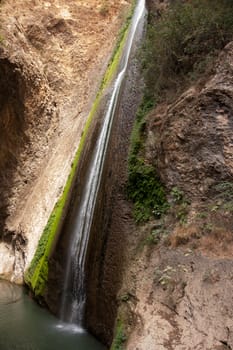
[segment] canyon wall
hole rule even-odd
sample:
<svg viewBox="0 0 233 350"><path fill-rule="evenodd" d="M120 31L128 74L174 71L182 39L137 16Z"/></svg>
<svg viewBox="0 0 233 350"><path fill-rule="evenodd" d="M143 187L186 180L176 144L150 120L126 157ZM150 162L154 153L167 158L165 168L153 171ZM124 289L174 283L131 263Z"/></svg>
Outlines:
<svg viewBox="0 0 233 350"><path fill-rule="evenodd" d="M121 322L121 330L116 333L116 344L120 342L122 347L128 350L183 349L214 349L218 350L231 349L233 345L232 318L232 252L233 246L232 231L233 217L232 213L233 185L232 140L233 62L232 58L233 50L232 42L229 42L209 64L202 75L185 85L168 96L167 91L160 97L159 102L146 116L142 133L143 145L139 154L146 164L154 168L154 176L159 178L166 191L167 205L157 216L152 213L149 221L138 225L125 245L127 258L125 262L126 269L124 274L122 287L118 294L118 318ZM163 2L149 2L152 10ZM175 90L177 80L169 86Z"/></svg>
<svg viewBox="0 0 233 350"><path fill-rule="evenodd" d="M131 213L131 206L128 201L125 189L127 178L127 160L132 126L141 97L143 84L141 80L137 56L137 51L144 29L140 28L138 32L127 75L121 91L114 119L99 190L91 229L86 260L86 294L85 327L98 337L101 341L110 346L112 340L118 305L117 294L121 286L123 272L125 268L125 248L126 236L133 234L134 225ZM89 135L79 165L71 199L62 229L49 260L49 276L45 299L48 306L55 314L59 314L62 297L62 287L65 276L65 267L69 252L69 238L76 219L77 209L81 200L85 182L85 177L102 122L108 107L108 102L111 97L112 87L103 97L94 121L89 131Z"/></svg>
<svg viewBox="0 0 233 350"><path fill-rule="evenodd" d="M1 128L0 185L2 196L0 204L1 210L0 227L1 235L0 252L2 259L0 276L22 284L24 270L29 266L35 252L38 242L52 210L61 193L70 171L71 164L81 136L90 109L113 49L119 29L129 11L130 3L126 1L111 1L106 5L104 1L91 1L87 3L80 1L37 1L19 1L16 6L13 1L1 4L1 33L2 41L0 53L1 94Z"/></svg>

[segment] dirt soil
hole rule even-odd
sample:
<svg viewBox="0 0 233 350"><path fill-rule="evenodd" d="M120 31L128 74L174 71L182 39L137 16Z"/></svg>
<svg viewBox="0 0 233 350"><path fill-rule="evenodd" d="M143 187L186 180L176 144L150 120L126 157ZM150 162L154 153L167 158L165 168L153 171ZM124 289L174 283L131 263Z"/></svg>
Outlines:
<svg viewBox="0 0 233 350"><path fill-rule="evenodd" d="M0 95L2 103L1 112L1 147L0 158L1 220L0 225L2 241L0 245L1 266L0 276L18 282L22 282L23 273L33 257L39 239L54 205L59 197L68 175L73 157L78 145L87 116L117 39L117 34L129 11L130 1L80 0L55 0L51 1L31 0L9 1L1 1L1 35L3 39L0 52L0 68L1 80Z"/></svg>

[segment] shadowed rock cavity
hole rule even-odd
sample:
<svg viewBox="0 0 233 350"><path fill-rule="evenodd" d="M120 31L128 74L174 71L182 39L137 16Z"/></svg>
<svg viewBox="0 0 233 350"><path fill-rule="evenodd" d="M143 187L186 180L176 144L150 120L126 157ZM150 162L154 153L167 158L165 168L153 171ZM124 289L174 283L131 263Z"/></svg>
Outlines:
<svg viewBox="0 0 233 350"><path fill-rule="evenodd" d="M17 166L18 160L18 156L23 145L26 141L26 137L24 131L25 127L24 112L24 99L25 85L17 70L17 67L6 59L2 59L0 62L0 188L1 192L0 211L0 234L1 236L2 229L7 213L7 199L12 182L12 175Z"/></svg>

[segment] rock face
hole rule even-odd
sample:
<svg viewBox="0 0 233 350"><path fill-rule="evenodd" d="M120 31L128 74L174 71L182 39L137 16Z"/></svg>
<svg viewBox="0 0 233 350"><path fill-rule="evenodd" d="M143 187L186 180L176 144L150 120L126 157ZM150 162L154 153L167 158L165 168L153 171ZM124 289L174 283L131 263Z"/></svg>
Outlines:
<svg viewBox="0 0 233 350"><path fill-rule="evenodd" d="M87 259L88 263L86 271L87 279L87 290L86 323L89 330L110 347L113 336L114 326L116 321L118 302L117 294L121 286L123 274L125 270L125 264L127 251L126 247L129 237L133 237L135 228L131 213L131 207L128 202L125 191L127 179L127 163L128 151L130 143L130 135L138 105L140 100L142 84L135 84L141 81L137 60L135 57L130 62L121 100L118 109L112 129L110 142L107 153L93 221L89 246L89 254L87 254Z"/></svg>
<svg viewBox="0 0 233 350"><path fill-rule="evenodd" d="M232 135L233 119L233 43L229 43L220 54L212 75L204 78L184 93L171 105L160 105L148 115L145 154L148 162L155 164L163 182L167 187L170 208L162 219L152 221L143 227L138 228L138 241L128 249L129 267L120 293L121 299L119 315L126 314L125 329L129 336L125 346L127 350L161 350L165 349L188 350L220 350L233 348L232 300L232 258L233 240L232 232L233 218L232 214L233 194L233 140Z"/></svg>
<svg viewBox="0 0 233 350"><path fill-rule="evenodd" d="M4 242L1 246L1 253L2 259L8 267L5 275L4 264L0 266L3 268L1 273L3 277L7 277L19 282L22 280L22 275L26 259L25 250L28 240L19 222L17 229L5 225L11 215L18 209L24 209L25 202L25 198L28 194L27 189L35 179L42 159L41 158L45 153L49 146L49 140L53 133L58 121L58 114L54 95L48 83L45 75L38 60L34 60L32 53L23 54L21 45L25 44L26 40L18 39L15 43L12 38L11 45L1 47L0 60L0 65L1 85L0 89L1 107L0 117L1 131L0 181L0 186L2 195L1 202L1 216L0 220L1 238ZM9 253L9 264L8 261L8 255L6 251ZM14 255L15 259L11 260Z"/></svg>
<svg viewBox="0 0 233 350"><path fill-rule="evenodd" d="M117 107L107 151L91 229L86 260L86 294L85 327L105 344L111 346L118 305L117 294L121 286L125 257L125 246L128 236L133 236L134 225L131 214L131 207L126 199L125 188L127 177L127 159L130 140L130 134L140 98L142 85L134 83L141 81L137 58L133 56L129 64L127 76L122 91L122 95ZM110 93L103 97L98 114L99 118L95 118L97 125L89 130L91 134L84 150L84 155L80 160L72 197L69 206L59 238L49 260L49 274L47 290L45 300L51 311L59 315L62 298L62 287L64 283L65 273L64 269L67 256L69 252L69 236L76 221L78 207L81 201L83 188L85 188L85 177L95 144L100 123L107 110ZM138 33L140 38L143 33Z"/></svg>
<svg viewBox="0 0 233 350"><path fill-rule="evenodd" d="M221 54L217 63L215 74L205 82L191 88L187 91L173 104L165 108L162 113L158 109L154 114L150 116L150 123L149 149L148 154L152 161L156 163L158 170L164 183L169 187L177 186L193 196L206 196L211 187L222 181L233 181L233 138L232 133L233 117L232 113L233 107L233 43L230 43Z"/></svg>
<svg viewBox="0 0 233 350"><path fill-rule="evenodd" d="M36 0L32 1L9 1L1 4L1 35L3 39L0 51L0 98L1 102L0 119L0 187L1 191L0 212L0 233L1 239L0 250L3 263L0 268L0 276L22 283L23 272L33 257L38 241L67 178L74 153L77 148L84 125L93 99L96 93L116 40L116 35L127 13L130 3L126 1L111 1L106 5L102 0L95 0L87 2L70 0L66 1L59 0L47 1Z"/></svg>
<svg viewBox="0 0 233 350"><path fill-rule="evenodd" d="M132 299L128 303L136 316L135 329L129 338L127 349L131 350L136 349L140 350L144 349L155 350L175 349L179 350L184 349L191 350L195 349L222 350L232 348L233 340L232 325L232 260L222 260L205 257L187 250L179 249L173 251L167 249L160 249L160 256L156 250L151 255L149 260L140 261L140 268L137 272L141 277L137 282L137 289L136 296L139 300L135 307Z"/></svg>

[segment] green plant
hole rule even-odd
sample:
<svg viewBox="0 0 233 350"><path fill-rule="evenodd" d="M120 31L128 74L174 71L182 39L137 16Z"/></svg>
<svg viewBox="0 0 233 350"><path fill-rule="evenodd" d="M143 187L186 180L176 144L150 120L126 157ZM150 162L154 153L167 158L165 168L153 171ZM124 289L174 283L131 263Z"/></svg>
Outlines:
<svg viewBox="0 0 233 350"><path fill-rule="evenodd" d="M208 233L211 233L213 229L213 224L209 223L204 223L203 228L204 231Z"/></svg>
<svg viewBox="0 0 233 350"><path fill-rule="evenodd" d="M233 201L233 182L223 182L219 183L215 186L216 196L216 197L225 201Z"/></svg>
<svg viewBox="0 0 233 350"><path fill-rule="evenodd" d="M127 338L124 332L124 329L122 321L118 321L117 325L116 332L112 345L110 350L124 350L124 344L127 339Z"/></svg>
<svg viewBox="0 0 233 350"><path fill-rule="evenodd" d="M158 244L161 240L167 237L168 233L168 232L163 230L162 228L157 228L159 229L153 229L149 235L147 237L144 242L145 244L150 245L154 245Z"/></svg>
<svg viewBox="0 0 233 350"><path fill-rule="evenodd" d="M120 301L124 302L128 302L129 301L131 296L130 293L126 293L120 296Z"/></svg>
<svg viewBox="0 0 233 350"><path fill-rule="evenodd" d="M134 202L134 216L137 223L149 220L151 216L158 218L167 210L167 204L165 192L155 168L152 164L147 164L143 157L145 126L146 124L145 117L148 112L153 106L153 101L145 96L137 113L136 118L131 137L131 144L128 162L128 174L127 191L128 197Z"/></svg>
<svg viewBox="0 0 233 350"><path fill-rule="evenodd" d="M220 205L218 204L213 204L215 205L211 205L210 210L211 212L215 212L219 210L220 209Z"/></svg>
<svg viewBox="0 0 233 350"><path fill-rule="evenodd" d="M185 224L187 221L188 210L189 204L186 202L182 202L177 211L176 216L179 221L181 224Z"/></svg>
<svg viewBox="0 0 233 350"><path fill-rule="evenodd" d="M142 159L135 159L134 164L130 166L128 181L128 185L127 189L129 197L134 203L134 213L136 221L138 222L147 221L154 213L154 216L159 217L164 212L165 208L165 193L157 175L156 176L155 170L152 166L146 165Z"/></svg>
<svg viewBox="0 0 233 350"><path fill-rule="evenodd" d="M177 187L173 187L171 191L171 195L174 203L181 203L183 201L184 195L183 191L182 191Z"/></svg>
<svg viewBox="0 0 233 350"><path fill-rule="evenodd" d="M233 37L233 2L230 0L193 0L188 2L178 1L174 1L169 10L163 13L161 17L154 22L151 15L144 47L141 55L146 84L148 93L157 100L164 96L167 96L170 90L178 92L188 83L192 80L198 79L207 69L211 69L212 63L217 55L218 51L222 49Z"/></svg>
<svg viewBox="0 0 233 350"><path fill-rule="evenodd" d="M181 224L185 224L187 221L187 217L188 215L190 202L189 201L187 198L185 198L184 192L177 187L173 187L170 193L170 204L172 208L172 205L174 209L173 210L174 213L176 218L178 219Z"/></svg>
<svg viewBox="0 0 233 350"><path fill-rule="evenodd" d="M208 213L206 212L201 212L197 213L196 217L202 219L206 219L208 217Z"/></svg>
<svg viewBox="0 0 233 350"><path fill-rule="evenodd" d="M229 212L233 212L233 201L231 201L229 202L224 204L223 207L224 210Z"/></svg>

